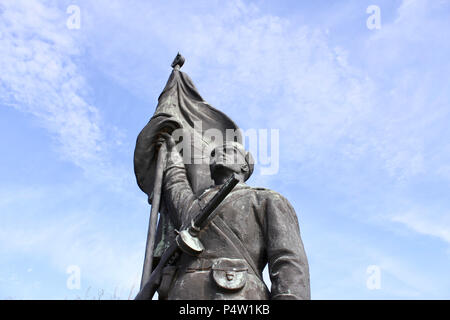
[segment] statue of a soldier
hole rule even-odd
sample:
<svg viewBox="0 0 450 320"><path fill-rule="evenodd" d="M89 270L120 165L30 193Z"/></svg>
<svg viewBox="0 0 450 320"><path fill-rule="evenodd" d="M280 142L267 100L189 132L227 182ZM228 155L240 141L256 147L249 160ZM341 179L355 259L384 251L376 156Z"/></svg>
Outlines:
<svg viewBox="0 0 450 320"><path fill-rule="evenodd" d="M310 299L309 272L307 259L301 239L296 213L287 200L278 193L266 189L250 187L244 183L253 172L253 163L250 153L245 151L242 145L236 142L228 142L212 150L210 164L211 176L215 184L197 197L193 192L189 183L182 157L178 152L173 138L167 134L162 134L166 139L168 154L163 183L164 201L183 229L189 225L194 217L229 177L235 173L239 176L239 183L217 209L219 212L212 222L198 236L206 249L198 256L182 255L176 265L177 269L173 281L166 292L159 292L162 297L169 299ZM262 279L262 272L267 263L272 284L270 292Z"/></svg>
<svg viewBox="0 0 450 320"><path fill-rule="evenodd" d="M185 60L179 53L172 64L174 69L158 101L158 106L154 115L138 137L135 152L135 169L138 185L149 197L152 209L141 290L135 299L150 299L157 287L160 299L310 299L309 267L300 234L296 213L288 201L278 193L267 189L250 187L244 183L252 174L254 167L252 155L243 148L241 135L233 139L218 139L213 142L202 140L205 130L212 129L224 133L229 129L238 129L235 123L225 115L205 102L187 75L179 70ZM197 164L184 160L172 134L178 129L182 130L184 142L200 138L201 144L184 145L182 149L193 147L201 151L202 162ZM192 254L179 243L180 236L186 233L187 228L200 244L201 249ZM219 197L221 202L215 208L213 218L209 219L201 230L196 227L194 221L200 212L206 212ZM272 285L270 291L262 279L262 272L267 264ZM230 180L234 181L233 187L227 190L227 196L220 196ZM157 212L161 212L155 237ZM199 122L203 125L200 129L194 124ZM177 249L180 253L172 255Z"/></svg>

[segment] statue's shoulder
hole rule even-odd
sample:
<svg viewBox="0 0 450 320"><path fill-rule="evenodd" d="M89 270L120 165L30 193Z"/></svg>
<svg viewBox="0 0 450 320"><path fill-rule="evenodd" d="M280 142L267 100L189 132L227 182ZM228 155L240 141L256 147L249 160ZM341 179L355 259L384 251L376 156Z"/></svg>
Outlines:
<svg viewBox="0 0 450 320"><path fill-rule="evenodd" d="M239 192L252 193L264 195L262 194L269 194L273 193L277 193L269 189L261 187L253 187L246 184L242 184L240 183L235 187L234 191Z"/></svg>
<svg viewBox="0 0 450 320"><path fill-rule="evenodd" d="M267 188L259 187L251 187L252 191L258 195L258 196L263 197L269 197L273 196L276 192Z"/></svg>
<svg viewBox="0 0 450 320"><path fill-rule="evenodd" d="M252 189L256 191L273 191L269 189L268 188L258 187L249 187Z"/></svg>
<svg viewBox="0 0 450 320"><path fill-rule="evenodd" d="M267 188L261 187L249 187L256 192L260 193L271 194L279 194L279 193L273 190Z"/></svg>
<svg viewBox="0 0 450 320"><path fill-rule="evenodd" d="M235 187L234 191L237 192L241 192L254 193L260 196L269 197L279 197L284 198L281 194L277 192L267 188L259 187L253 187L246 184L242 184L240 183Z"/></svg>
<svg viewBox="0 0 450 320"><path fill-rule="evenodd" d="M279 193L273 190L267 188L259 187L253 187L248 185L244 183L238 183L235 187L231 193L230 192L230 197L235 199L243 197L251 197L258 201L258 202L267 200L272 201L276 201L289 202L286 198ZM208 194L214 194L219 188L219 186L214 186L207 189L198 197L200 200L208 197Z"/></svg>
<svg viewBox="0 0 450 320"><path fill-rule="evenodd" d="M276 200L287 201L287 200L284 196L277 192L273 190L267 188L259 187L250 187L252 191L256 193L259 198L274 200Z"/></svg>

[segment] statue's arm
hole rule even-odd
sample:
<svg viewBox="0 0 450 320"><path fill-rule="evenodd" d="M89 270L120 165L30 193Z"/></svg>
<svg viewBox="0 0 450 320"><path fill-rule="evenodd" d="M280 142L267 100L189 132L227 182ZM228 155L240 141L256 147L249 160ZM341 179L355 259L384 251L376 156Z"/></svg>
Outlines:
<svg viewBox="0 0 450 320"><path fill-rule="evenodd" d="M266 221L267 225L266 232L266 237L267 253L269 264L269 273L272 284L271 291L271 299L310 299L310 290L309 267L300 232L297 216L294 210L288 201L280 195L274 193L272 197L267 198L266 207Z"/></svg>
<svg viewBox="0 0 450 320"><path fill-rule="evenodd" d="M189 183L185 167L181 156L175 147L168 149L168 156L165 169L163 184L163 193L165 201L171 215L172 221L174 221L178 229L189 225L194 215L200 211L199 203Z"/></svg>

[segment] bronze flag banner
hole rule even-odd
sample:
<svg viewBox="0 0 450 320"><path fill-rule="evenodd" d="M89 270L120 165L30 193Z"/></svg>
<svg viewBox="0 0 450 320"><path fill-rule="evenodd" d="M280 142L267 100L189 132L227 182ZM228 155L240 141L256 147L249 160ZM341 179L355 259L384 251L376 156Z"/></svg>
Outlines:
<svg viewBox="0 0 450 320"><path fill-rule="evenodd" d="M209 164L209 151L222 144L228 139L242 143L242 136L236 124L227 116L207 103L201 96L192 81L186 73L179 71L184 62L184 58L178 53L172 64L173 70L164 89L158 99L158 104L154 115L138 135L134 155L134 169L138 185L148 196L149 201L152 205L142 279L141 288L149 278L152 270L155 266L175 235L174 229L180 228L170 217L165 208L164 199L161 195L161 184L166 154L164 150L160 150L157 141L161 132L171 133L176 129L180 129L183 145L184 160L188 179L194 193L199 194L204 190L212 185ZM209 136L205 138L205 132L211 129L220 134L220 139ZM157 215L159 211L161 214L156 232ZM232 135L227 134L227 129L234 130Z"/></svg>
<svg viewBox="0 0 450 320"><path fill-rule="evenodd" d="M189 180L194 192L198 194L211 185L211 181L208 163L195 158L195 156L210 156L205 150L210 150L217 145L223 144L224 141L212 141L204 138L204 132L210 129L215 129L222 133L224 139L227 140L226 129L236 130L235 141L242 142L242 137L237 125L226 115L209 104L203 99L190 78L187 74L179 70L185 60L181 55L177 55L172 65L173 70L164 89L158 98L158 105L153 116L138 136L134 156L134 167L138 185L150 198L153 188L157 150L154 141L160 131L172 132L176 128L183 128L183 137L190 137L192 150L190 159L190 163L185 163Z"/></svg>

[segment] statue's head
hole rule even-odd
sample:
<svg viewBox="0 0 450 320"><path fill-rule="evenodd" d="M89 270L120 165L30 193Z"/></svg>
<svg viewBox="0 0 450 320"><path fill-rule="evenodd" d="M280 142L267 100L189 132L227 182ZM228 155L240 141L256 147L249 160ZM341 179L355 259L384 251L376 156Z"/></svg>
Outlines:
<svg viewBox="0 0 450 320"><path fill-rule="evenodd" d="M252 175L254 168L254 160L251 154L244 149L243 145L237 142L227 142L222 145L215 148L211 151L210 160L210 166L211 176L217 186L218 185L222 184L234 173L238 174L241 178L241 182L245 181Z"/></svg>

